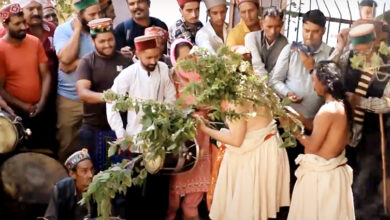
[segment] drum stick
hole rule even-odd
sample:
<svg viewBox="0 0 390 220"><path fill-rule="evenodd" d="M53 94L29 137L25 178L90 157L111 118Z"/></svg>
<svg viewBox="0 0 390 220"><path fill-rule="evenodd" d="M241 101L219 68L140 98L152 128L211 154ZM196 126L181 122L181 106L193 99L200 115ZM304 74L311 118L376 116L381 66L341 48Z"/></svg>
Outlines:
<svg viewBox="0 0 390 220"><path fill-rule="evenodd" d="M387 206L388 201L387 194L387 181L386 156L386 137L384 131L383 114L379 114L380 127L381 143L381 152L382 162L382 166L383 192L383 200L384 212L387 216L388 212L388 208Z"/></svg>

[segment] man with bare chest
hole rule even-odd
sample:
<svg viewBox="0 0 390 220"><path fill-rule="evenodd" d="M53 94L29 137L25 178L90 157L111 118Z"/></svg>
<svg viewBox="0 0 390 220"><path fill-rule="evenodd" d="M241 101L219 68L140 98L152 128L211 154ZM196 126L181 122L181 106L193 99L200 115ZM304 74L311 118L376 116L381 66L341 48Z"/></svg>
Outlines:
<svg viewBox="0 0 390 220"><path fill-rule="evenodd" d="M355 219L352 191L351 187L352 183L352 170L347 164L347 160L345 156L345 148L348 142L350 109L345 100L345 93L342 76L340 70L335 63L328 61L320 61L312 72L313 84L314 89L318 95L325 98L325 104L323 104L315 117L312 126L306 126L313 128L311 135L296 134L297 138L304 147L305 154L299 155L295 161L299 166L295 173L297 180L293 192L288 220L326 220L330 219L335 220Z"/></svg>

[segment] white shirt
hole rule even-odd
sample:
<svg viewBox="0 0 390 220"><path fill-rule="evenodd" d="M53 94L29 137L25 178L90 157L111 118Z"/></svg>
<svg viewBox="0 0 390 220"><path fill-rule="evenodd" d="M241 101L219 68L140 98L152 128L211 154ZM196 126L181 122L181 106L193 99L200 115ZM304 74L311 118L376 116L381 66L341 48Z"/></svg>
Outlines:
<svg viewBox="0 0 390 220"><path fill-rule="evenodd" d="M196 46L207 48L212 54L216 54L217 50L222 46L224 46L225 43L227 38L227 24L223 24L223 38L225 39L221 39L216 33L210 22L211 21L208 21L205 26L198 31L196 35L195 42Z"/></svg>
<svg viewBox="0 0 390 220"><path fill-rule="evenodd" d="M154 100L167 103L174 103L176 99L176 91L174 85L171 80L169 74L169 68L165 63L159 62L154 71L150 72L150 77L147 71L142 66L139 61L125 69L115 78L114 83L111 89L115 93L123 95L127 93L130 97L134 98ZM107 103L106 106L107 119L111 129L115 131L117 138L122 138L125 134L130 135L134 135L140 132L142 128L140 121L142 117L142 111L137 114L133 110L129 110L127 114L127 122L126 131L123 127L123 123L119 112L111 110L115 103Z"/></svg>

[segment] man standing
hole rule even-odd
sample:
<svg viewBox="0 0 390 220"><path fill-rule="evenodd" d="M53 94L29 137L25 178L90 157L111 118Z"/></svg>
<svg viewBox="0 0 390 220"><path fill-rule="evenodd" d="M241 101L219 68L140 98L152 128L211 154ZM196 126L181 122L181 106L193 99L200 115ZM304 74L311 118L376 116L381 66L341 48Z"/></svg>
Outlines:
<svg viewBox="0 0 390 220"><path fill-rule="evenodd" d="M46 140L51 147L53 149L57 150L57 142L55 138L56 132L56 109L55 105L57 94L57 83L58 61L55 51L53 41L54 32L57 27L53 24L43 20L43 13L42 11L44 0L11 0L12 3L18 3L22 7L27 26L26 33L34 36L40 39L45 51L48 58L48 65L51 75L51 82L49 94L46 106L45 106L43 114L45 114L47 119L47 130L47 136Z"/></svg>
<svg viewBox="0 0 390 220"><path fill-rule="evenodd" d="M259 0L239 0L238 3L241 19L239 23L231 30L227 38L226 44L229 46L240 45L245 45L245 35L253 31L257 31L261 29L259 17Z"/></svg>
<svg viewBox="0 0 390 220"><path fill-rule="evenodd" d="M320 10L312 10L304 14L303 19L303 45L299 43L296 43L297 46L290 44L285 46L281 52L273 71L270 82L275 90L282 98L287 97L292 101L291 107L295 109L300 114L305 118L309 119L313 119L316 113L323 102L323 99L316 94L312 87L312 79L309 73L310 70L314 68L315 63L328 58L331 52L331 48L321 41L325 30L326 18Z"/></svg>
<svg viewBox="0 0 390 220"><path fill-rule="evenodd" d="M87 150L83 149L72 154L66 161L65 166L68 170L70 177L65 178L56 183L47 208L45 214L45 218L49 220L81 220L88 216L88 211L85 206L78 204L82 197L82 193L86 191L92 180L94 173L93 164Z"/></svg>
<svg viewBox="0 0 390 220"><path fill-rule="evenodd" d="M161 54L160 61L161 61L168 65L169 68L173 67L172 66L170 59L170 58L165 52L167 48L167 42L169 35L168 31L167 31L164 29L163 28L154 26L155 27L149 27L145 29L145 36L155 36L157 41L157 45L159 46L161 50Z"/></svg>
<svg viewBox="0 0 390 220"><path fill-rule="evenodd" d="M112 88L113 92L123 95L127 93L130 97L134 98L154 100L161 102L174 103L176 98L176 90L170 78L169 70L166 64L158 61L161 53L160 47L157 45L155 36L140 36L135 39L136 54L139 59L139 61L122 71L114 81ZM127 194L130 210L130 216L134 219L164 219L168 205L169 185L169 176L158 176L148 175L143 189L136 186L132 187ZM142 127L140 121L142 117L141 113L136 114L133 110L127 112L127 122L126 131L123 127L123 123L119 113L112 110L114 103L107 103L106 108L108 121L111 127L115 132L118 139L122 138L126 135L134 135L141 131ZM140 149L130 152L134 155L141 154Z"/></svg>
<svg viewBox="0 0 390 220"><path fill-rule="evenodd" d="M376 11L377 3L373 0L362 0L359 4L359 10L360 18L366 20L374 20L376 15Z"/></svg>
<svg viewBox="0 0 390 220"><path fill-rule="evenodd" d="M352 191L351 187L352 183L352 170L347 164L347 159L345 156L345 149L347 144L348 138L351 110L347 104L341 71L336 64L328 61L320 61L316 66L313 72L313 87L317 94L325 98L325 104L323 104L314 119L313 129L311 135L295 134L297 138L304 147L305 154L299 155L295 161L299 166L295 173L297 181L294 187L288 218L288 220L293 220L314 219L318 220L343 219L355 219Z"/></svg>
<svg viewBox="0 0 390 220"><path fill-rule="evenodd" d="M162 21L156 18L149 16L150 0L127 0L129 9L131 14L131 18L125 21L118 25L115 29L116 49L121 51L122 54L132 56L135 49L134 40L136 37L144 35L145 28L153 26L157 26L162 28L168 30L166 24Z"/></svg>
<svg viewBox="0 0 390 220"><path fill-rule="evenodd" d="M284 47L288 44L287 38L280 33L283 26L283 12L275 7L270 7L265 10L263 14L262 21L262 26L263 30L249 33L245 36L245 45L251 52L252 59L252 63L254 70L257 75L261 77L265 76L269 76L275 65L280 53Z"/></svg>
<svg viewBox="0 0 390 220"><path fill-rule="evenodd" d="M382 179L381 166L380 136L378 114L382 113L385 121L385 131L388 130L386 121L388 117L386 113L390 113L390 84L389 77L369 71L364 71L353 67L353 63L354 57L363 57L366 61L365 65L372 65L369 61L378 55L378 51L375 48L375 26L372 24L360 24L350 29L349 36L353 49L349 50L342 54L339 60L335 58L344 72L346 90L348 99L353 109L353 120L352 133L350 137L349 145L357 148L350 148L349 151L352 161L356 163L354 167L356 175L353 188L355 195L356 214L358 218L365 219L374 219L379 218L383 209L382 202L382 198L378 190ZM346 42L339 39L339 48L342 48ZM389 60L389 55L380 54L381 58ZM387 73L389 70L385 68L377 70ZM388 131L384 134L388 136Z"/></svg>
<svg viewBox="0 0 390 220"><path fill-rule="evenodd" d="M109 18L113 20L116 18L115 9L114 11L114 6L111 0L99 0L101 9L102 17Z"/></svg>
<svg viewBox="0 0 390 220"><path fill-rule="evenodd" d="M215 54L219 48L225 44L227 36L227 24L225 23L226 15L227 11L226 0L204 0L207 8L207 13L210 19L203 28L202 28L196 33L195 43L197 46L207 48L211 53Z"/></svg>
<svg viewBox="0 0 390 220"><path fill-rule="evenodd" d="M57 12L55 8L51 2L50 0L47 0L43 7L43 18L45 21L53 23L56 26L58 26L59 23L58 20Z"/></svg>
<svg viewBox="0 0 390 220"><path fill-rule="evenodd" d="M50 74L47 63L48 60L43 47L39 39L31 35L27 35L25 21L21 7L17 4L11 4L3 7L0 11L2 22L7 31L4 37L0 39L0 94L9 105L14 109L16 114L21 116L25 127L30 128L33 133L27 143L27 147L34 148L45 148L50 149L51 147L46 141L46 122L45 115L41 114L46 104L46 101L49 93L51 80Z"/></svg>
<svg viewBox="0 0 390 220"><path fill-rule="evenodd" d="M70 153L74 151L77 145L79 129L82 121L83 107L82 102L78 99L76 87L77 76L75 72L81 57L93 51L94 47L90 38L89 29L87 23L92 20L99 18L100 8L98 0L76 0L73 5L77 11L77 17L73 18L57 27L54 37L54 43L58 58L60 63L58 73L58 83L57 112L58 116L57 121L57 138L59 142L59 151L58 153L60 161L64 161Z"/></svg>
<svg viewBox="0 0 390 220"><path fill-rule="evenodd" d="M106 167L106 142L115 139L115 133L111 130L106 118L106 105L103 99L103 91L108 90L112 85L114 80L122 70L126 68L133 62L115 50L115 39L112 28L112 20L108 18L92 20L89 24L92 40L95 47L95 51L85 56L81 59L76 72L78 76L77 87L78 96L84 102L83 121L80 133L80 146L87 147L90 153L95 166L99 170L104 170Z"/></svg>
<svg viewBox="0 0 390 220"><path fill-rule="evenodd" d="M180 12L183 17L177 21L169 30L169 44L170 46L175 39L181 38L185 39L195 44L196 33L204 26L199 20L199 14L200 0L177 0L180 8Z"/></svg>

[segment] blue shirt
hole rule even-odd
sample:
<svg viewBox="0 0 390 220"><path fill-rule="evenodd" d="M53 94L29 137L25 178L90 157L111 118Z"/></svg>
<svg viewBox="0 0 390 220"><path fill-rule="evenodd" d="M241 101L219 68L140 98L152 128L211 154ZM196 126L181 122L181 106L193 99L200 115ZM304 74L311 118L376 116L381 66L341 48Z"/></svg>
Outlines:
<svg viewBox="0 0 390 220"><path fill-rule="evenodd" d="M302 103L292 103L291 107L306 118L311 119L314 117L324 101L324 99L316 94L313 88L312 81L312 77L309 72L302 64L299 52L291 49L291 44L287 44L280 53L272 74L271 72L271 78L270 82L276 92L280 96L284 98L290 92L294 92L299 97L303 97ZM314 52L313 57L316 63L322 60L327 60L331 53L331 47L330 47L324 43L322 43L318 50Z"/></svg>
<svg viewBox="0 0 390 220"><path fill-rule="evenodd" d="M76 72L66 73L58 69L58 80L57 93L60 95L73 100L78 100L78 97L76 89L76 83L78 79ZM54 45L57 55L61 49L66 45L72 36L73 33L72 24L73 19L70 20L58 26L55 31L54 36ZM89 34L81 33L80 40L78 58L80 58L85 55L94 51L94 46Z"/></svg>

